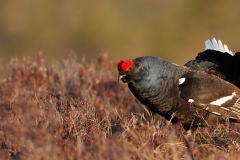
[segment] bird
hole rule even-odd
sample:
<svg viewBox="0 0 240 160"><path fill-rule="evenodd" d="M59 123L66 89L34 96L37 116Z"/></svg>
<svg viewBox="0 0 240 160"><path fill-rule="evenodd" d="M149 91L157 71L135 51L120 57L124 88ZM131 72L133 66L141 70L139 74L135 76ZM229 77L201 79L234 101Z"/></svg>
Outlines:
<svg viewBox="0 0 240 160"><path fill-rule="evenodd" d="M117 65L118 73L118 79L127 84L129 89L139 101L152 111L160 115L173 124L180 123L186 131L190 129L194 130L199 127L203 127L218 123L224 123L225 121L240 123L240 89L234 85L217 76L185 66L181 66L167 61L161 58L152 56L144 56L126 60L120 60Z"/></svg>
<svg viewBox="0 0 240 160"><path fill-rule="evenodd" d="M240 52L233 53L231 50L229 50L227 45L222 43L220 39L218 41L214 38L213 37L212 41L208 40L205 41L205 51L198 53L194 60L191 60L186 63L185 66L189 67L195 70L201 71L205 71L206 73L215 75L233 84L239 88L240 88Z"/></svg>

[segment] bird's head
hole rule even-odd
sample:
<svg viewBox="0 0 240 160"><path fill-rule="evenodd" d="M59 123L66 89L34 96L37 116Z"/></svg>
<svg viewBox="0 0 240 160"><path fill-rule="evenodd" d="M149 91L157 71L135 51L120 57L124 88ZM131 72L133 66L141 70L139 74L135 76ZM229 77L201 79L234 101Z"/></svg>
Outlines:
<svg viewBox="0 0 240 160"><path fill-rule="evenodd" d="M135 59L124 60L120 60L118 63L117 68L119 73L118 78L118 80L122 80L125 83L133 82L134 83L148 83L151 81L157 81L162 78L171 78L175 76L175 71L178 66L170 63L160 58L151 56L142 56L144 57L133 58ZM177 69L180 70L180 69L181 68Z"/></svg>
<svg viewBox="0 0 240 160"><path fill-rule="evenodd" d="M118 63L117 68L119 72L118 76L118 80L122 80L125 83L127 83L131 81L131 75L133 75L133 70L134 66L133 65L133 61L131 60L120 60Z"/></svg>
<svg viewBox="0 0 240 160"><path fill-rule="evenodd" d="M156 57L148 56L143 56L145 57L140 57L132 59L126 60L120 60L118 63L117 68L119 72L118 76L118 80L122 80L125 83L134 82L134 83L138 82L137 83L146 81L150 79L154 79L157 75L156 72L160 71L160 69L155 69L158 68L162 68L158 65L161 65L161 59L160 59Z"/></svg>
<svg viewBox="0 0 240 160"><path fill-rule="evenodd" d="M135 59L131 60L120 60L118 63L117 68L119 72L118 76L118 80L122 80L124 83L128 83L132 81L135 81L140 80L141 76L143 76L145 72L144 71L144 64L139 61Z"/></svg>

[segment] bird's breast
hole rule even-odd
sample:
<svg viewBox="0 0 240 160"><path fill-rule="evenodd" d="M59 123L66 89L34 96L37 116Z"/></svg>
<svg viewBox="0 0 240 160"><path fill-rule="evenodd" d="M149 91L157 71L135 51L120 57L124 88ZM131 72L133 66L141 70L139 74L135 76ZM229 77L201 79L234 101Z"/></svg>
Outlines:
<svg viewBox="0 0 240 160"><path fill-rule="evenodd" d="M180 96L179 95L178 85L173 83L173 82L164 80L166 81L159 81L156 83L155 81L154 84L151 80L148 84L137 84L129 83L129 88L131 91L139 101L145 105L150 109L153 111L162 114L160 113L165 113L170 111L177 103ZM164 82L169 82L167 83Z"/></svg>

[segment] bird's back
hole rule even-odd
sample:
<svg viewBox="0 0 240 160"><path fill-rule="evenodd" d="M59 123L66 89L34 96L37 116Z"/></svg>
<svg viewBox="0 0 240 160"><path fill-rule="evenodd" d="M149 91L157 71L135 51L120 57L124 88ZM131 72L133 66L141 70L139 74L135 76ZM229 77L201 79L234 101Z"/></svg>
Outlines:
<svg viewBox="0 0 240 160"><path fill-rule="evenodd" d="M198 54L195 60L191 60L184 65L192 69L200 71L205 71L206 73L215 75L235 85L240 88L240 54L239 52L234 54L230 51L229 51L227 46L226 45L222 45L221 41L218 41L218 44L214 38L212 42L208 40L205 44L206 44L206 50Z"/></svg>

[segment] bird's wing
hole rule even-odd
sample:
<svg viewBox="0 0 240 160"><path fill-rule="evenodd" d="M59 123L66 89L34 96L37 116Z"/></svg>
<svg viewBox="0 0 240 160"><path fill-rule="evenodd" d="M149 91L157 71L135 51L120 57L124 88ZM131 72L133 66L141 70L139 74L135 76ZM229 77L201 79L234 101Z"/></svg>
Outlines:
<svg viewBox="0 0 240 160"><path fill-rule="evenodd" d="M217 76L223 79L228 81L233 84L239 87L240 87L240 52L237 53L233 56L229 54L214 50L207 50L198 54L198 55L195 59L188 62L184 65L190 68L199 71L203 71L209 74L212 74Z"/></svg>
<svg viewBox="0 0 240 160"><path fill-rule="evenodd" d="M194 106L208 111L214 114L219 116L223 116L227 114L229 118L236 119L240 119L240 91L238 88L231 84L215 76L204 73L197 72L189 73L183 76L182 78L184 78L184 82L181 81L181 84L179 84L179 89L181 93L181 97L190 103Z"/></svg>

